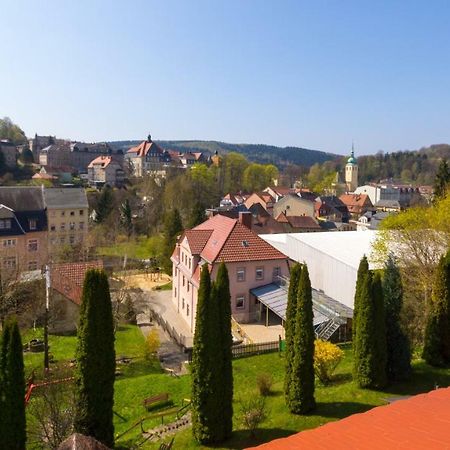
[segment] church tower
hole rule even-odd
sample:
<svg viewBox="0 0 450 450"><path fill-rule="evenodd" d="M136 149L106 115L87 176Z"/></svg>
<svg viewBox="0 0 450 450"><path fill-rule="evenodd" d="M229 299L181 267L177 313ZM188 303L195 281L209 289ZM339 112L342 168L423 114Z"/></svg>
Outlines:
<svg viewBox="0 0 450 450"><path fill-rule="evenodd" d="M356 158L354 156L354 149L352 144L352 150L351 155L348 159L347 163L345 167L345 181L348 192L354 192L358 186L358 166Z"/></svg>

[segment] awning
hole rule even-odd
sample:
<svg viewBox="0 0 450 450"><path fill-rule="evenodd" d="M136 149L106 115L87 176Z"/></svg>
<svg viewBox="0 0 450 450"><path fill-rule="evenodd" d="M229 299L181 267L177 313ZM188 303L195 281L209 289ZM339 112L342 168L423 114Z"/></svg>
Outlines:
<svg viewBox="0 0 450 450"><path fill-rule="evenodd" d="M314 316L313 321L314 327L329 320L339 318L344 319L353 317L353 312L350 308L312 288L313 312ZM249 290L260 302L284 321L286 320L287 298L288 293L286 287L282 287L276 283L273 283Z"/></svg>

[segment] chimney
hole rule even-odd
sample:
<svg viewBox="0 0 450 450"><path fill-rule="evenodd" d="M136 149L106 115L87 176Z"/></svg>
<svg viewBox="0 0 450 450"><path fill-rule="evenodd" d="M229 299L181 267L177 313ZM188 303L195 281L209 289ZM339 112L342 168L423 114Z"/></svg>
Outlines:
<svg viewBox="0 0 450 450"><path fill-rule="evenodd" d="M147 140L150 144L151 141L152 143L151 134L148 134Z"/></svg>
<svg viewBox="0 0 450 450"><path fill-rule="evenodd" d="M249 211L240 211L239 214L239 223L251 230L252 228L252 218L253 220L252 213Z"/></svg>

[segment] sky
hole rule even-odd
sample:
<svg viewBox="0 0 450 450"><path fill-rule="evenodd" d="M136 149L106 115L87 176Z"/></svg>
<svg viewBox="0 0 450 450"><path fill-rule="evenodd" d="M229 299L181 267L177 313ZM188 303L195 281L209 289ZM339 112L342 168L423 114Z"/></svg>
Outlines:
<svg viewBox="0 0 450 450"><path fill-rule="evenodd" d="M348 155L353 139L357 155L418 148L435 143L450 142L450 1L378 1L226 0L130 0L126 1L68 0L0 0L0 117L8 116L30 136L35 133L91 142L110 140L144 139L150 132L154 139L195 139L302 147Z"/></svg>

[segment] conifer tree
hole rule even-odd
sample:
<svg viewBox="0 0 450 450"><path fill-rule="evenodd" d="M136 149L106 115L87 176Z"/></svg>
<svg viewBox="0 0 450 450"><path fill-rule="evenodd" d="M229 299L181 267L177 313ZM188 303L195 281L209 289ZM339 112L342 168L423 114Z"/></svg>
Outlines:
<svg viewBox="0 0 450 450"><path fill-rule="evenodd" d="M390 254L386 262L385 267L383 281L383 294L385 307L386 325L387 363L387 376L390 381L396 381L405 380L409 378L411 374L411 352L409 340L406 334L403 330L400 324L400 314L403 303L403 289L400 272L393 256Z"/></svg>
<svg viewBox="0 0 450 450"><path fill-rule="evenodd" d="M430 302L425 333L425 339L423 353L423 357L428 364L435 366L445 366L450 364L450 249L445 256L441 257L438 266L435 277L432 294L432 298Z"/></svg>
<svg viewBox="0 0 450 450"><path fill-rule="evenodd" d="M217 384L217 389L220 407L219 412L218 419L220 431L217 437L218 441L224 440L230 436L232 431L233 405L232 406L233 394L232 350L231 315L231 303L228 272L225 264L223 261L219 267L215 283L213 285L211 298L213 305L217 304L219 313L218 318L219 322L220 338L216 351L220 351L221 355L221 359L217 368L215 377Z"/></svg>
<svg viewBox="0 0 450 450"><path fill-rule="evenodd" d="M113 208L114 200L113 195L113 191L109 185L105 185L102 190L99 197L96 210L96 215L95 220L97 223L101 223L105 221L111 212Z"/></svg>
<svg viewBox="0 0 450 450"><path fill-rule="evenodd" d="M298 287L301 271L301 265L297 263L290 269L290 276L288 294L288 299L286 312L285 331L285 373L284 388L286 400L289 403L292 372L292 368L295 352L294 338L295 336L295 328L297 305Z"/></svg>
<svg viewBox="0 0 450 450"><path fill-rule="evenodd" d="M205 209L202 204L198 201L196 201L193 208L191 212L189 223L189 228L193 228L201 223L205 221Z"/></svg>
<svg viewBox="0 0 450 450"><path fill-rule="evenodd" d="M362 283L359 298L359 309L357 317L357 324L356 335L354 345L355 349L354 356L354 376L360 387L367 388L382 388L386 383L386 335L385 316L382 291L381 278L379 273L374 274L369 271Z"/></svg>
<svg viewBox="0 0 450 450"><path fill-rule="evenodd" d="M290 383L288 401L288 406L291 412L297 414L304 414L310 412L316 406L314 395L315 382L314 363L314 342L315 338L313 324L313 315L311 286L307 266L303 265L299 279L295 327L294 344L295 352L292 364L292 373Z"/></svg>
<svg viewBox="0 0 450 450"><path fill-rule="evenodd" d="M76 356L77 364L75 375L77 393L76 410L74 426L76 432L93 437L107 446L112 448L114 441L113 410L114 394L115 366L114 331L112 308L107 275L103 270L91 269L86 272L83 288L78 330Z"/></svg>
<svg viewBox="0 0 450 450"><path fill-rule="evenodd" d="M174 250L176 242L177 236L182 232L183 228L181 217L179 213L178 209L175 208L168 213L165 218L164 227L164 267L167 273L171 273L172 268L172 264L170 258Z"/></svg>
<svg viewBox="0 0 450 450"><path fill-rule="evenodd" d="M128 237L130 237L132 233L133 229L132 218L132 213L130 204L128 199L126 199L122 204L120 208L120 221L121 225L126 233Z"/></svg>
<svg viewBox="0 0 450 450"><path fill-rule="evenodd" d="M0 370L0 436L2 448L14 450L21 450L25 448L26 438L26 425L24 397L25 393L24 365L23 360L23 348L19 328L16 320L11 318L6 320L3 329L1 341Z"/></svg>
<svg viewBox="0 0 450 450"><path fill-rule="evenodd" d="M438 168L434 183L433 190L435 199L439 199L444 197L450 184L450 168L448 164L446 159L442 159Z"/></svg>
<svg viewBox="0 0 450 450"><path fill-rule="evenodd" d="M192 393L191 397L192 405L192 428L194 437L198 442L203 444L216 442L221 436L221 427L219 421L219 417L221 409L220 400L217 390L217 383L215 378L217 374L217 369L220 365L221 355L218 345L220 341L220 333L218 325L218 311L217 304L212 302L210 276L207 264L202 266L198 296L191 369Z"/></svg>
<svg viewBox="0 0 450 450"><path fill-rule="evenodd" d="M353 342L355 341L357 322L357 316L359 308L359 299L361 288L364 278L367 274L369 270L368 261L366 256L364 255L361 260L358 268L356 286L355 291L354 304L354 308L352 324L352 334Z"/></svg>

